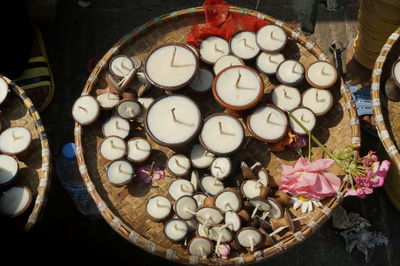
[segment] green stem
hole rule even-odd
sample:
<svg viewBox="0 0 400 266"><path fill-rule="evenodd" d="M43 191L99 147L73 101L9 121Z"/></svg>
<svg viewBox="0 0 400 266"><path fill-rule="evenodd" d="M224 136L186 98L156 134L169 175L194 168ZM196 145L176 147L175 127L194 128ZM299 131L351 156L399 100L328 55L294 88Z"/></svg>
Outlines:
<svg viewBox="0 0 400 266"><path fill-rule="evenodd" d="M308 160L311 161L311 131L309 135L308 133Z"/></svg>

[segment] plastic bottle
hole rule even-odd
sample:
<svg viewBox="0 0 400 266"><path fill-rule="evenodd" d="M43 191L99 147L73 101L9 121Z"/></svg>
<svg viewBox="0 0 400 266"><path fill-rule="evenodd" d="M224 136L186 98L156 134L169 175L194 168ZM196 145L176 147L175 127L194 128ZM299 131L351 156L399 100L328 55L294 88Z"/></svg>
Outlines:
<svg viewBox="0 0 400 266"><path fill-rule="evenodd" d="M74 203L78 211L83 215L88 218L92 220L97 220L101 218L101 216L93 200L89 194L83 181L81 177L76 159L76 151L74 143L68 143L63 146L61 155L60 156L56 163L56 171L59 178L63 186L68 193L70 197Z"/></svg>

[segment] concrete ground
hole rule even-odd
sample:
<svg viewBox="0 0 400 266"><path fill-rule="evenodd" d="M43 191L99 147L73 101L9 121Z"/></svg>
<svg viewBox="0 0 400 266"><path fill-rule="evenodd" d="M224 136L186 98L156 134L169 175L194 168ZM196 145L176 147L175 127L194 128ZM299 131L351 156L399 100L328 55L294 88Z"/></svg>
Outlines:
<svg viewBox="0 0 400 266"><path fill-rule="evenodd" d="M53 102L42 115L50 141L53 157L57 158L63 143L73 141L73 121L70 113L73 101L79 96L89 74L85 68L89 58L100 58L121 37L134 28L162 14L190 7L202 5L202 1L184 0L151 0L147 1L131 0L110 1L104 0L94 0L88 8L78 7L77 0L59 1L57 9L57 18L55 22L41 27L47 47L50 63L55 76L56 92ZM43 219L31 233L25 234L16 233L15 241L3 242L2 247L7 246L2 255L17 249L20 255L17 260L41 263L70 263L91 265L97 263L117 265L157 265L172 264L168 261L153 256L130 244L112 230L110 226L103 221L92 222L85 219L78 214L54 172L52 179L51 189ZM332 225L331 221L327 222L318 232L301 244L279 256L268 260L258 265L335 265L351 266L358 265L400 265L400 257L396 253L400 245L400 215L391 205L382 189L377 189L375 193L366 199L346 198L342 206L349 212L356 212L370 221L373 229L384 233L389 239L389 244L385 247L380 247L375 250L369 263L365 263L363 254L357 251L346 253L344 242ZM358 1L349 1L348 5L339 11L333 12L327 11L321 4L315 34L310 37L329 55L328 45L334 40L340 40L345 44L355 36ZM259 10L267 14L287 22L295 22L296 18L288 0L260 1ZM374 149L379 141L365 134L363 138L363 150ZM229 1L234 5L254 9L256 5L257 0Z"/></svg>

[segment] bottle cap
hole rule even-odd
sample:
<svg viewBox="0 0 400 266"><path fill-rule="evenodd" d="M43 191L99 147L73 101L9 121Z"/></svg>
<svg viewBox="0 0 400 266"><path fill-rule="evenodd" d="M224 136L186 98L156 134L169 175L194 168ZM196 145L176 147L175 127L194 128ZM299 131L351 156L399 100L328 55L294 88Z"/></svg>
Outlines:
<svg viewBox="0 0 400 266"><path fill-rule="evenodd" d="M76 150L75 143L68 143L64 145L62 150L62 154L66 159L71 160L75 160L76 152Z"/></svg>

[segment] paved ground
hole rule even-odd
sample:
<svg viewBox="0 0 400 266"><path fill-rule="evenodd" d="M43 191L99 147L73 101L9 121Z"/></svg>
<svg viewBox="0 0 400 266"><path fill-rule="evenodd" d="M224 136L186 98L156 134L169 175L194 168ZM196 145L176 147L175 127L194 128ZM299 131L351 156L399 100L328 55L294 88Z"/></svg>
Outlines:
<svg viewBox="0 0 400 266"><path fill-rule="evenodd" d="M50 139L53 156L56 158L63 143L73 140L73 125L70 113L73 101L78 97L88 76L85 66L89 58L99 58L122 36L134 28L157 16L176 10L201 5L202 1L176 0L172 1L160 0L143 1L135 0L124 0L116 1L96 0L87 8L77 7L77 0L59 1L56 23L45 25L42 28L57 86L56 93L53 103L42 115ZM77 264L111 263L117 265L125 264L136 265L170 264L169 262L153 256L133 246L118 235L104 221L92 222L81 217L74 208L66 193L61 186L56 175L54 175L44 218L29 235L16 233L15 241L3 242L3 246L7 245L6 251L18 250L20 255L18 260L27 260L39 263L50 262L56 263L65 262ZM373 195L364 200L354 199L346 199L343 204L345 210L359 213L371 222L373 229L381 231L389 237L389 246L375 250L371 262L366 264L362 254L356 251L350 254L346 253L344 243L336 230L332 229L331 222L326 223L320 230L302 244L277 257L264 262L264 265L400 265L400 258L396 253L400 245L400 214L394 210L382 190L378 189ZM328 12L321 5L316 32L312 37L328 54L328 46L334 38L346 43L355 36L358 1L351 1L345 8L337 12ZM296 18L288 0L260 1L259 10L287 22L293 22ZM257 0L231 1L232 4L254 9ZM363 150L376 147L377 140L366 136L363 140Z"/></svg>

